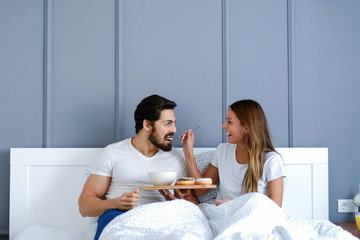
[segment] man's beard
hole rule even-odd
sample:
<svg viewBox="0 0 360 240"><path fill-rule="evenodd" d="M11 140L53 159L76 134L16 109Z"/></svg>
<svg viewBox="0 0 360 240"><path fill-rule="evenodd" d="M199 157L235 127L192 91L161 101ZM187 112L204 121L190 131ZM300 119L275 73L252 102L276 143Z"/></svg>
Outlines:
<svg viewBox="0 0 360 240"><path fill-rule="evenodd" d="M155 125L150 133L149 137L149 141L155 146L160 149L167 152L168 150L169 152L172 148L172 144L171 142L168 144L163 144L163 143L158 141L156 131ZM168 136L172 136L174 134L168 134L164 137Z"/></svg>

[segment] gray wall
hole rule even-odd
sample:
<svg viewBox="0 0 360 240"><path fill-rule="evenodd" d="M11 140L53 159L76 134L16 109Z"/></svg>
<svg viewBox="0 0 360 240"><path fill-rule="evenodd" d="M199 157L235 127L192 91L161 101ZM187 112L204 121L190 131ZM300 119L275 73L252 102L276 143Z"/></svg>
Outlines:
<svg viewBox="0 0 360 240"><path fill-rule="evenodd" d="M359 79L360 51L358 44L360 40L360 2L356 0L303 0L299 1L289 0L241 0L186 0L178 1L156 0L11 0L1 0L0 5L0 192L0 233L8 232L9 178L9 148L14 147L103 147L108 144L134 135L133 112L138 102L145 96L156 93L176 101L178 106L175 110L179 134L188 128L201 127L196 136L196 147L215 147L224 140L221 126L229 104L238 99L251 98L260 102L266 112L276 147L329 147L329 190L330 221L353 221L353 214L337 214L337 198L351 198L356 192L360 181L357 145L360 141Z"/></svg>

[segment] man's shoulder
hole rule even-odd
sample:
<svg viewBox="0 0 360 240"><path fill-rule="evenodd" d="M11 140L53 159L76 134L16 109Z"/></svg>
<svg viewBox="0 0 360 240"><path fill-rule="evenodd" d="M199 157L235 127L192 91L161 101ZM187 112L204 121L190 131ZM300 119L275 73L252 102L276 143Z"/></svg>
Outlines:
<svg viewBox="0 0 360 240"><path fill-rule="evenodd" d="M129 144L131 144L131 138L130 138L117 142L113 143L108 145L104 148L110 155L115 156L131 153L132 152Z"/></svg>
<svg viewBox="0 0 360 240"><path fill-rule="evenodd" d="M125 139L121 141L110 144L105 147L106 148L111 149L109 150L118 149L128 148L129 143L131 139L132 138L127 138L129 139Z"/></svg>

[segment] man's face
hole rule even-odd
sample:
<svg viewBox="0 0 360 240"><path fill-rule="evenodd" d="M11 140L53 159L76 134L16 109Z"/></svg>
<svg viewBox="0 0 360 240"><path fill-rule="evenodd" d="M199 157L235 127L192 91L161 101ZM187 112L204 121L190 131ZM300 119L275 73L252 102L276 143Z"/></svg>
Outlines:
<svg viewBox="0 0 360 240"><path fill-rule="evenodd" d="M176 121L173 110L166 110L162 110L162 111L160 115L160 119L154 122L152 129L149 136L149 141L155 146L160 149L164 151L170 151L172 147L172 143L171 140L166 139L172 136L172 135L176 133L175 121Z"/></svg>

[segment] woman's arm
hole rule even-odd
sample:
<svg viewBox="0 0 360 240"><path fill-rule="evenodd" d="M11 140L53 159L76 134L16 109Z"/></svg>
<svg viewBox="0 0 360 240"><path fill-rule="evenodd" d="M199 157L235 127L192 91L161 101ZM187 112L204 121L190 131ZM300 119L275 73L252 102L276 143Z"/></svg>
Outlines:
<svg viewBox="0 0 360 240"><path fill-rule="evenodd" d="M218 183L219 179L218 168L215 167L210 163L207 168L203 175L204 178L211 178L213 183L214 184ZM211 189L194 189L194 191L195 195L200 196L208 192Z"/></svg>
<svg viewBox="0 0 360 240"><path fill-rule="evenodd" d="M278 178L268 182L268 197L281 207L282 207L283 191L283 177L279 177L281 178Z"/></svg>
<svg viewBox="0 0 360 240"><path fill-rule="evenodd" d="M185 132L181 137L181 141L183 144L183 149L187 166L188 171L190 176L195 178L195 179L204 177L207 178L211 178L213 183L215 184L218 182L219 178L218 170L217 168L210 164L202 176L201 174L197 167L195 157L193 153L194 138L195 138L193 133L191 129L186 131ZM195 189L194 191L195 195L199 196L204 194L208 192L210 189Z"/></svg>
<svg viewBox="0 0 360 240"><path fill-rule="evenodd" d="M188 171L190 176L196 178L201 178L202 176L197 167L195 157L193 153L194 138L195 138L193 133L191 129L190 129L186 131L185 132L181 137L181 141L183 144L183 150L185 157L187 168Z"/></svg>

